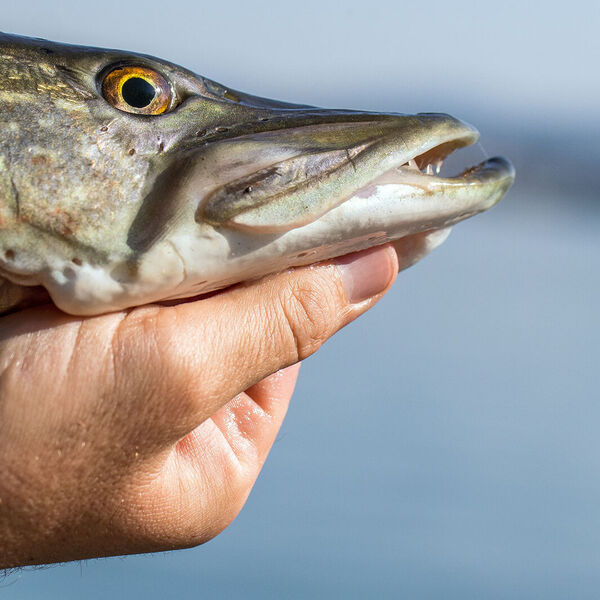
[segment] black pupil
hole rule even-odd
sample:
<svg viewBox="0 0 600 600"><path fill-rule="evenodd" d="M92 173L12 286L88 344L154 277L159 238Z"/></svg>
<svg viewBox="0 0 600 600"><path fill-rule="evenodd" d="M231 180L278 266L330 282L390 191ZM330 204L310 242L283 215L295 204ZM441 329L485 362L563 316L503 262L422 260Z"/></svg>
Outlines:
<svg viewBox="0 0 600 600"><path fill-rule="evenodd" d="M154 86L149 83L145 80L139 77L131 77L122 85L122 96L124 101L131 106L137 108L143 108L148 106L153 101L156 92Z"/></svg>

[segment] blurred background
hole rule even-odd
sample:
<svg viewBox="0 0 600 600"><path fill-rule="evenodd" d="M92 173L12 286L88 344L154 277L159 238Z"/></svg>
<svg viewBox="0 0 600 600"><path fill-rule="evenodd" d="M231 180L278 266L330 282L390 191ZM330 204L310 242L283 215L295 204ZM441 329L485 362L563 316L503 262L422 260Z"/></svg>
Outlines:
<svg viewBox="0 0 600 600"><path fill-rule="evenodd" d="M14 573L0 580L0 596L5 599L130 598L295 598L596 599L600 588L600 260L600 65L600 4L594 1L523 3L357 1L249 2L201 2L35 0L2 4L2 30L74 43L129 49L161 56L238 89L273 98L322 106L403 112L446 111L478 126L486 152L511 157L517 169L518 182L496 209L457 226L447 243L424 261L401 275L391 293L371 312L341 332L305 364L287 420L244 511L226 532L202 548L157 555L109 559Z"/></svg>

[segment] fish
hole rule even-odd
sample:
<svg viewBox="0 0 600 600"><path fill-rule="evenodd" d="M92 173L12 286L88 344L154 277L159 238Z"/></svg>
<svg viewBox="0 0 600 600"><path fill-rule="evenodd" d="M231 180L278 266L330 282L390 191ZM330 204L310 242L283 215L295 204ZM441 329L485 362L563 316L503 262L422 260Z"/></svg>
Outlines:
<svg viewBox="0 0 600 600"><path fill-rule="evenodd" d="M0 33L0 313L15 310L44 295L66 314L89 316L147 304L194 297L244 281L347 254L425 231L438 243L453 224L495 206L514 181L515 171L508 159L494 156L451 177L441 177L440 167L450 153L477 142L479 134L473 126L443 113L402 114L330 109L270 100L241 92L168 62L143 54L78 46Z"/></svg>

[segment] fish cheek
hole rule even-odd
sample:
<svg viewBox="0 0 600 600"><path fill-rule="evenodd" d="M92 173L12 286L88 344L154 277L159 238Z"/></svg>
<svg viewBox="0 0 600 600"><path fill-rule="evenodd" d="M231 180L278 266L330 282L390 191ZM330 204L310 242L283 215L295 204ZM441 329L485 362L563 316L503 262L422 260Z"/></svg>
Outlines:
<svg viewBox="0 0 600 600"><path fill-rule="evenodd" d="M140 208L131 225L127 237L127 246L138 256L147 252L149 248L163 237L167 231L169 223L176 219L181 208L177 199L180 195L180 191L185 187L192 165L190 159L183 159L175 162L156 177L150 189L142 201Z"/></svg>

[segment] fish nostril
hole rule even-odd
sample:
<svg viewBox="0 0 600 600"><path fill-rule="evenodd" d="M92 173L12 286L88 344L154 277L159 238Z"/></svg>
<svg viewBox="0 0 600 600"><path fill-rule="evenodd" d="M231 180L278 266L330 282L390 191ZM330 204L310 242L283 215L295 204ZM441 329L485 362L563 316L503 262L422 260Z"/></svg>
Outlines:
<svg viewBox="0 0 600 600"><path fill-rule="evenodd" d="M6 259L11 261L14 260L15 256L15 254L14 250L10 249L7 249L4 254Z"/></svg>

